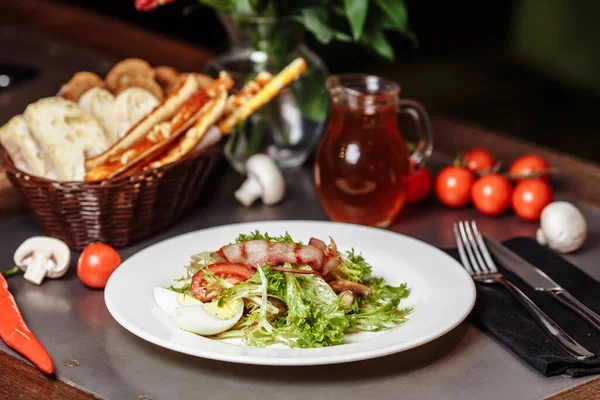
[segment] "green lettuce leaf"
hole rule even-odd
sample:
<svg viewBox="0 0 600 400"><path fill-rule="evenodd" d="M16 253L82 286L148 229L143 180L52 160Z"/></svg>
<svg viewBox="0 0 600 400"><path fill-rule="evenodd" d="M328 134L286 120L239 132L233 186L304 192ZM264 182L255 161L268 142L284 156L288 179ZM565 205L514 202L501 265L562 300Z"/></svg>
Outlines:
<svg viewBox="0 0 600 400"><path fill-rule="evenodd" d="M341 265L337 268L336 272L344 279L354 282L362 283L366 278L370 276L372 272L372 268L370 264L368 264L361 254L356 254L353 248L345 253L345 255L340 256Z"/></svg>
<svg viewBox="0 0 600 400"><path fill-rule="evenodd" d="M237 243L253 240L263 240L271 242L275 242L288 243L298 245L303 245L303 243L294 241L291 237L287 231L284 235L278 236L271 236L267 233L262 233L257 230L248 234L240 234L236 239Z"/></svg>

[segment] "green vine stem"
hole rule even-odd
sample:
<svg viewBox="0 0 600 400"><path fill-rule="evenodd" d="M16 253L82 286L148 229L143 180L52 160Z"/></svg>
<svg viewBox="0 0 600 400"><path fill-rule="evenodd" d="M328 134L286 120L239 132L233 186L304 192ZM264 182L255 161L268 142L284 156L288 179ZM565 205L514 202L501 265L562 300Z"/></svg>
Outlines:
<svg viewBox="0 0 600 400"><path fill-rule="evenodd" d="M20 269L16 266L15 266L12 268L7 270L1 271L0 272L4 277L8 277L16 274L19 270Z"/></svg>

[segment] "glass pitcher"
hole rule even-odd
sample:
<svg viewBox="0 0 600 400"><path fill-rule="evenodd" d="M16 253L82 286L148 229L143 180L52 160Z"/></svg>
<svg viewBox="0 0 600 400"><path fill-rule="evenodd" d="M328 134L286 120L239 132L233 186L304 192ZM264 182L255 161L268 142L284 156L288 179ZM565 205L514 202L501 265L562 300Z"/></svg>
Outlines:
<svg viewBox="0 0 600 400"><path fill-rule="evenodd" d="M421 104L411 99L400 99L400 86L393 81L375 76L356 74L330 76L326 85L331 101L331 112L328 127L317 151L314 172L315 187L321 203L329 217L334 221L347 222L380 227L386 227L393 221L404 205L408 175L413 167L418 168L425 163L432 151L433 142L428 114ZM414 120L420 138L412 155L410 157L398 124L398 113L406 113Z"/></svg>

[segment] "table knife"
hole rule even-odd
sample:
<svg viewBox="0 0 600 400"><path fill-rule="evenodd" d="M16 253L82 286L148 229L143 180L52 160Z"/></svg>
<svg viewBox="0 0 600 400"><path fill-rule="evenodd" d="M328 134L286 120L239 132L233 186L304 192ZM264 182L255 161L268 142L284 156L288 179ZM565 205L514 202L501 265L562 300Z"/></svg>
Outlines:
<svg viewBox="0 0 600 400"><path fill-rule="evenodd" d="M488 237L484 238L492 255L507 269L515 274L535 290L542 291L550 295L565 306L574 311L582 317L596 329L600 331L600 316L579 301L542 271L525 260L517 254L500 243Z"/></svg>

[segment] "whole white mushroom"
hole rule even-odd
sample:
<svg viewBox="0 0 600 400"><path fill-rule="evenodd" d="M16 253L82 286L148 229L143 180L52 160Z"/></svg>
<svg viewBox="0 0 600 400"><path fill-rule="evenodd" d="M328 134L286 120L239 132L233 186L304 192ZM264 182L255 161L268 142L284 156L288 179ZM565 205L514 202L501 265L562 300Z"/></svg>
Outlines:
<svg viewBox="0 0 600 400"><path fill-rule="evenodd" d="M45 277L52 278L58 278L63 276L67 271L69 267L71 256L70 250L66 243L61 240L55 238L42 236L36 236L26 240L19 246L14 255L14 262L21 270L25 271L24 276L25 279L35 284L40 285Z"/></svg>
<svg viewBox="0 0 600 400"><path fill-rule="evenodd" d="M245 166L247 174L247 179L235 193L235 197L244 205L248 207L252 205L260 197L265 205L270 205L275 204L282 200L285 194L285 180L278 166L272 158L265 154L254 154L247 159Z"/></svg>
<svg viewBox="0 0 600 400"><path fill-rule="evenodd" d="M540 227L537 232L537 239L538 243L545 245L560 253L568 253L578 250L583 244L587 236L587 223L582 213L571 203L563 201L558 201L552 203L545 207L541 214L540 221Z"/></svg>

